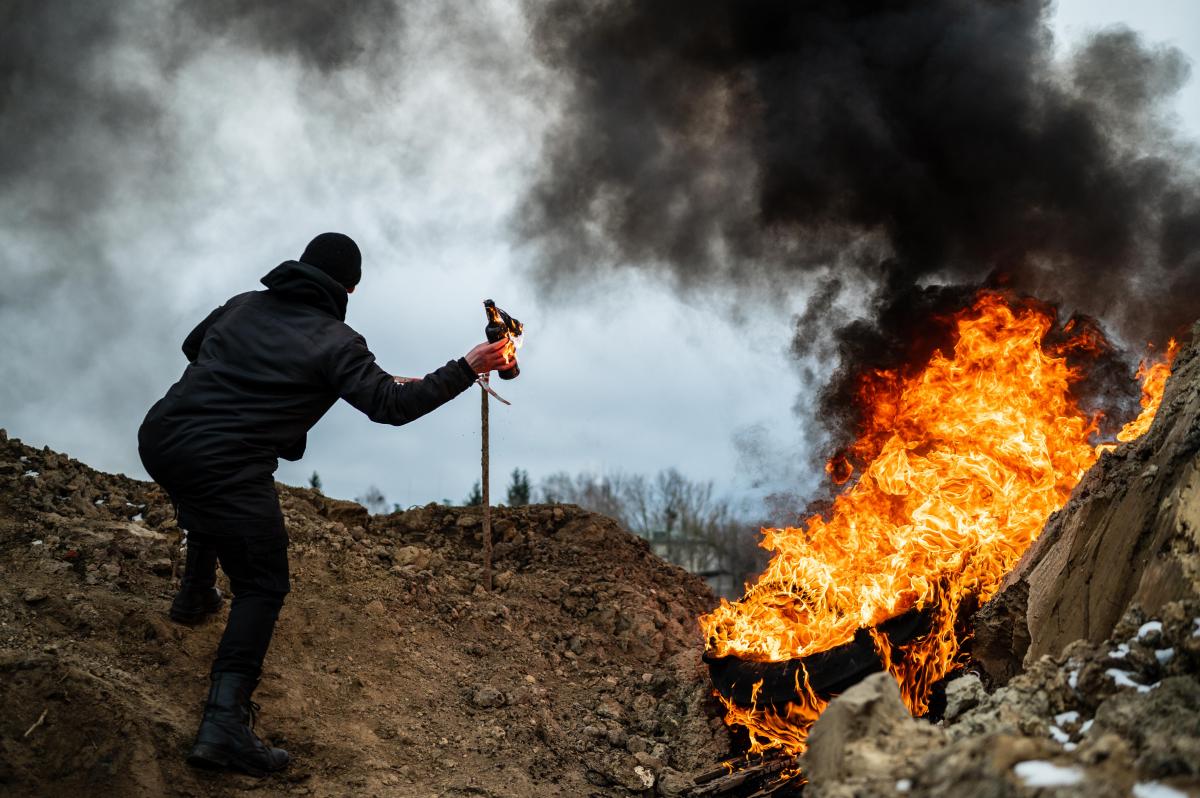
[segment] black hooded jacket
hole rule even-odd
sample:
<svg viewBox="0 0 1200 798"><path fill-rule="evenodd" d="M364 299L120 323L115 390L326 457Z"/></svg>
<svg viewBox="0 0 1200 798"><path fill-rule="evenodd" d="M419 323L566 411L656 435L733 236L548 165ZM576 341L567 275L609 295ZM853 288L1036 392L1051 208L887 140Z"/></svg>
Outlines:
<svg viewBox="0 0 1200 798"><path fill-rule="evenodd" d="M304 454L307 432L340 397L379 423L402 425L430 412L467 389L477 377L464 358L450 362L416 382L399 384L378 366L363 337L345 323L347 290L319 269L299 261L287 261L261 279L268 290L242 293L215 310L188 335L181 348L190 362L182 376L149 411L139 431L139 451L149 473L184 507L212 518L270 517L279 513L273 478L280 457L294 461Z"/></svg>

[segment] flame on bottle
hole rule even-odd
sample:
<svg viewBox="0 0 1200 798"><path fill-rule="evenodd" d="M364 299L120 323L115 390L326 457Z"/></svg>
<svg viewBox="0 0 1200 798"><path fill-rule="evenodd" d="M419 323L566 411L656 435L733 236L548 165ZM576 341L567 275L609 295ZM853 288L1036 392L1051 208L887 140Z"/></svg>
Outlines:
<svg viewBox="0 0 1200 798"><path fill-rule="evenodd" d="M488 300L485 304L485 311L489 320L489 325L504 329L505 345L501 352L506 366L513 364L516 360L516 352L522 346L524 329L523 323L511 317Z"/></svg>
<svg viewBox="0 0 1200 798"><path fill-rule="evenodd" d="M860 396L864 417L860 438L826 468L835 484L847 483L827 517L811 516L801 528L764 529L761 546L775 553L765 571L739 602L725 602L699 620L711 655L774 662L800 658L850 642L858 628L869 628L881 660L899 684L906 705L916 716L927 712L932 686L960 665L964 631L955 627L962 604L986 602L1102 451L1094 442L1100 420L1081 409L1070 388L1083 377L1066 356L1106 344L1095 327L1064 326L1060 343L1045 343L1054 323L1053 310L1034 302L1013 303L1002 294L986 291L955 317L958 338L951 353L936 352L920 372L877 371L862 381ZM794 754L804 750L807 732L826 704L806 684L797 684L795 701L782 706L738 706L724 699L727 723L749 731L751 753L780 748ZM1177 345L1172 342L1167 358L1141 366L1143 412L1117 436L1124 442L1145 433L1159 404ZM925 611L932 621L929 633L900 646L872 628L914 607Z"/></svg>

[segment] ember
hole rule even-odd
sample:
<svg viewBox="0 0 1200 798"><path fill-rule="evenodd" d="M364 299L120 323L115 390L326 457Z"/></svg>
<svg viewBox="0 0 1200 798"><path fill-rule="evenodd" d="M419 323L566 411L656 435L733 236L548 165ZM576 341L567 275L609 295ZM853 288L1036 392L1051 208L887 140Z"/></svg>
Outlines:
<svg viewBox="0 0 1200 798"><path fill-rule="evenodd" d="M1067 324L1048 342L1056 321L1052 309L987 290L955 318L958 339L951 354L936 352L920 372L876 371L862 382L859 397L865 415L860 435L846 455L827 469L836 482L848 482L827 517L813 516L803 528L765 529L762 545L775 554L757 583L736 603L725 602L701 619L710 658L730 657L759 662L796 660L848 644L867 629L881 664L898 680L905 703L915 715L927 712L932 686L959 665L964 632L955 628L960 606L986 601L1104 448L1095 444L1100 419L1082 410L1071 390L1085 375L1067 356L1100 345L1094 329ZM795 700L785 704L759 701L762 682L754 683L749 702L739 704L724 697L727 723L748 729L752 751L803 752L808 729L824 708L829 694L814 689L804 666L793 669ZM1147 430L1162 396L1174 344L1162 362L1142 364L1143 412L1117 436L1125 442ZM892 637L879 625L916 608L928 619L929 632L912 639Z"/></svg>

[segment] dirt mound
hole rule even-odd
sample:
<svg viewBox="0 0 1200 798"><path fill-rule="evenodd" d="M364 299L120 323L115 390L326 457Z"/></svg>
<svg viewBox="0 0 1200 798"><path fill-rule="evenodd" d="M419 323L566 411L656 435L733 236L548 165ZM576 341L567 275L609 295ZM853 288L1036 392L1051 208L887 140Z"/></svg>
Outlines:
<svg viewBox="0 0 1200 798"><path fill-rule="evenodd" d="M6 795L227 795L251 788L263 795L499 796L677 794L690 770L705 769L729 753L730 743L702 667L696 617L715 602L702 581L652 555L646 544L609 520L568 505L500 509L495 512L496 593L481 590L479 510L431 505L383 517L305 489L279 487L291 539L292 584L256 699L264 706L259 732L291 751L295 762L284 774L265 780L194 772L182 763L207 689L207 671L226 613L192 630L166 620L180 536L165 496L152 484L101 473L50 449L34 450L0 432L0 613L0 789Z"/></svg>

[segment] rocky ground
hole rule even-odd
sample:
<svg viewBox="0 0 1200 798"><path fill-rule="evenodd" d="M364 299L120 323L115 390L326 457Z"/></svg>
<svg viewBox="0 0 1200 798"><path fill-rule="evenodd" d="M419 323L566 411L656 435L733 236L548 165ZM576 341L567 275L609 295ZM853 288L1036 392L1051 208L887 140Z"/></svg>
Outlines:
<svg viewBox="0 0 1200 798"><path fill-rule="evenodd" d="M293 766L268 780L194 772L183 763L207 688L207 671L226 613L194 629L173 624L166 617L180 535L164 496L154 485L98 472L62 454L26 446L0 432L0 726L0 794L16 796L142 795L219 796L250 790L265 796L586 796L678 794L696 769L709 769L730 751L730 742L702 670L696 617L714 602L702 581L652 555L645 544L609 520L568 505L499 509L495 515L496 592L481 590L479 510L434 505L374 518L356 504L331 500L314 491L280 487L291 539L292 591L282 613L257 699L262 704L259 731L293 753Z"/></svg>
<svg viewBox="0 0 1200 798"><path fill-rule="evenodd" d="M804 792L806 798L910 797L914 798L1050 796L1057 798L1183 798L1200 794L1200 602L1168 603L1159 619L1149 619L1134 609L1117 626L1113 639L1097 644L1077 640L1056 657L1045 655L1003 687L987 692L978 674L968 673L948 683L945 719L937 724L911 719L902 703L895 682L883 673L872 676L835 700L814 727L803 765L810 782Z"/></svg>

